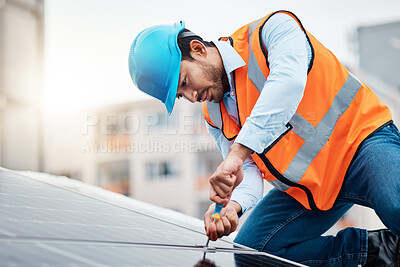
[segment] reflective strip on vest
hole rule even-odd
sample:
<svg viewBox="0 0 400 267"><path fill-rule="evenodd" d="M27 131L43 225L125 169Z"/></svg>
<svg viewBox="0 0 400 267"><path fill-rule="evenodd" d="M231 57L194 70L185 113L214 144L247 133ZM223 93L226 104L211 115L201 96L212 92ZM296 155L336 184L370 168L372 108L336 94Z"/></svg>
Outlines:
<svg viewBox="0 0 400 267"><path fill-rule="evenodd" d="M250 52L248 64L248 69L247 74L249 78L254 85L257 89L260 94L267 80L259 66L256 59L252 49L250 49Z"/></svg>
<svg viewBox="0 0 400 267"><path fill-rule="evenodd" d="M263 18L261 18L257 20L250 24L248 28L248 35L247 39L250 44L250 41L255 30L260 22L261 22Z"/></svg>
<svg viewBox="0 0 400 267"><path fill-rule="evenodd" d="M284 192L290 188L291 187L278 180L274 180L272 181L267 181L271 184L276 188L281 191Z"/></svg>
<svg viewBox="0 0 400 267"><path fill-rule="evenodd" d="M293 182L298 183L306 171L311 162L329 139L335 127L337 121L347 109L356 95L362 83L354 77L350 72L349 75L345 83L335 97L330 108L316 127L312 125L298 114L296 113L289 122L293 126L293 130L298 136L302 138L305 142L296 154L283 175Z"/></svg>
<svg viewBox="0 0 400 267"><path fill-rule="evenodd" d="M219 103L212 102L208 102L208 100L206 103L208 112L211 120L214 125L218 128L222 130L222 118L221 114L220 105Z"/></svg>
<svg viewBox="0 0 400 267"><path fill-rule="evenodd" d="M251 81L255 86L257 89L260 94L267 80L262 71L256 59L251 45L249 45L249 53L248 68L247 75ZM262 19L260 19L256 21L249 25L248 41L250 41L254 31Z"/></svg>

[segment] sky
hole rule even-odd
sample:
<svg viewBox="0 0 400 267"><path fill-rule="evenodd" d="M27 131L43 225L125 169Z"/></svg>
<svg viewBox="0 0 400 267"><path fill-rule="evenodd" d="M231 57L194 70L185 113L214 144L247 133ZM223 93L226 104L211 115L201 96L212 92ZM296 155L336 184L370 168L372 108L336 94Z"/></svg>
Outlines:
<svg viewBox="0 0 400 267"><path fill-rule="evenodd" d="M318 0L282 0L278 1L258 0L240 1L236 0L224 1L209 0L197 1L168 0L45 0L45 110L50 113L71 111L119 103L133 102L149 98L134 86L129 76L128 65L129 48L136 35L144 28L159 24L171 24L184 20L187 28L201 36L206 40L216 40L221 36L228 36L238 28L277 10L289 10L295 13L303 23L304 27L337 56L345 64L357 64L354 49L355 34L357 27L400 21L400 0L394 0L338 0L334 1Z"/></svg>

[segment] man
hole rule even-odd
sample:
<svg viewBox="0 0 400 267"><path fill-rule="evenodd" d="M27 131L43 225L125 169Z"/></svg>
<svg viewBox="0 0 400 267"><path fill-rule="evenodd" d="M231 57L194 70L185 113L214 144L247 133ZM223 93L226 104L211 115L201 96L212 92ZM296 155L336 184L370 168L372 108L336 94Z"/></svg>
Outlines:
<svg viewBox="0 0 400 267"><path fill-rule="evenodd" d="M210 200L226 204L216 225L210 217L215 205L210 206L204 217L206 231L211 240L230 234L238 226L238 217L250 208L255 207L235 238L237 243L313 266L398 266L400 241L396 235L400 235L400 134L392 121L390 112L367 86L350 74L334 55L305 30L296 16L288 11L277 11L242 27L231 36L216 42L207 42L184 27L184 23L155 26L142 31L133 42L129 58L130 75L138 88L162 101L170 115L176 98L183 97L192 102L203 102L203 113L210 133L216 141L225 159L210 178ZM368 231L364 229L346 228L334 236L322 236L354 203L373 208L389 230ZM262 178L272 183L275 187L262 199Z"/></svg>

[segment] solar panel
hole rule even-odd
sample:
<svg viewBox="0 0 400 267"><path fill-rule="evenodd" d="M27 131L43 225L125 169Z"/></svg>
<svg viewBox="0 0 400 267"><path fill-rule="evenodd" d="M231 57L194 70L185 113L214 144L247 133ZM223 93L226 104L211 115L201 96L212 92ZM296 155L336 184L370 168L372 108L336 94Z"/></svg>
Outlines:
<svg viewBox="0 0 400 267"><path fill-rule="evenodd" d="M6 265L53 265L61 263L68 265L93 265L168 266L193 266L201 262L206 251L206 263L221 266L291 266L296 264L273 256L243 247L238 247L230 242L219 240L211 243L209 248L204 248L207 238L203 233L145 214L76 192L46 183L0 168L0 261Z"/></svg>

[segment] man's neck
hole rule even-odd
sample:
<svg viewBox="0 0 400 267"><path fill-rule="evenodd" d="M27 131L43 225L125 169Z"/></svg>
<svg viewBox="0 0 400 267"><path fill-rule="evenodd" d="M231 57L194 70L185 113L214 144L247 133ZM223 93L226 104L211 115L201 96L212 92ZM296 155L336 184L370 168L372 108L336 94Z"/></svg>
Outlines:
<svg viewBox="0 0 400 267"><path fill-rule="evenodd" d="M227 75L224 69L222 76L222 80L224 91L224 93L230 92L230 87Z"/></svg>

